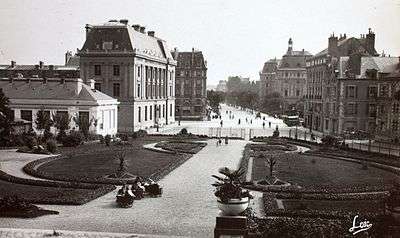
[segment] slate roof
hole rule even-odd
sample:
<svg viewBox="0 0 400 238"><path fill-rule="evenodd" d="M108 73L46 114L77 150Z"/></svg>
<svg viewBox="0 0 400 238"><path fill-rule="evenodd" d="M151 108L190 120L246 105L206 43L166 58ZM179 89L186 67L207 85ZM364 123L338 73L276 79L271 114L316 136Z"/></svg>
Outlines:
<svg viewBox="0 0 400 238"><path fill-rule="evenodd" d="M192 50L194 51L179 52L181 51L172 51L171 54L176 61L178 62L178 66L177 69L181 68L190 67L197 67L206 68L206 62L203 55L202 51ZM194 61L192 63L192 56L193 54L193 59Z"/></svg>
<svg viewBox="0 0 400 238"><path fill-rule="evenodd" d="M362 78L366 76L365 74L368 69L375 69L380 73L388 73L386 74L392 73L399 72L399 66L400 62L398 57L374 57L370 56L372 57L362 57L361 60L361 71L360 69L361 74L360 77Z"/></svg>
<svg viewBox="0 0 400 238"><path fill-rule="evenodd" d="M7 97L11 99L53 100L75 100L84 101L95 102L99 100L117 100L97 90L92 90L90 86L83 83L77 79L66 79L65 83L63 84L60 83L60 79L48 79L48 83L44 84L42 79L32 79L28 84L26 79L14 79L13 83L9 83L9 79L0 79L0 86ZM78 83L81 85L81 89L77 90Z"/></svg>
<svg viewBox="0 0 400 238"><path fill-rule="evenodd" d="M117 22L108 22L101 25L90 25L90 29L87 35L86 40L82 48L78 53L78 55L85 54L85 52L105 52L104 42L111 42L110 48L106 51L110 53L127 52L136 52L153 56L165 59L172 59L169 49L165 41L157 37L150 36L146 33L142 33L136 30L130 25Z"/></svg>
<svg viewBox="0 0 400 238"><path fill-rule="evenodd" d="M261 73L271 73L276 72L277 69L280 62L280 60L276 59L271 59L266 62L265 62L262 70Z"/></svg>

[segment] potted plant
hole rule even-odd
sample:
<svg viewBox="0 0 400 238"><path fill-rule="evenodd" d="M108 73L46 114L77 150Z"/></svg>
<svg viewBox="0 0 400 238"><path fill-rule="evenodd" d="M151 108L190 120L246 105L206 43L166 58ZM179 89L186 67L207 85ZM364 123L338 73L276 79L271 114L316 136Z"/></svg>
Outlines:
<svg viewBox="0 0 400 238"><path fill-rule="evenodd" d="M220 174L225 175L222 177L215 175L211 175L218 180L212 185L216 188L215 196L219 199L217 199L219 209L223 212L224 215L237 215L244 211L248 207L250 199L254 197L248 192L250 191L242 189L242 184L239 178L244 174L244 170L241 167L237 170L232 170L226 167L218 169Z"/></svg>

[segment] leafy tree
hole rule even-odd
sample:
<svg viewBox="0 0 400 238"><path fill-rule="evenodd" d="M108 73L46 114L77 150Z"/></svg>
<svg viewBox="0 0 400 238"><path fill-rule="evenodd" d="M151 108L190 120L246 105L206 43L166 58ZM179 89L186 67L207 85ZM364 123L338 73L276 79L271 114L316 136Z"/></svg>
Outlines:
<svg viewBox="0 0 400 238"><path fill-rule="evenodd" d="M66 114L57 113L52 115L54 126L55 127L60 131L65 131L69 130L70 126L69 124L71 120L71 117L70 117Z"/></svg>
<svg viewBox="0 0 400 238"><path fill-rule="evenodd" d="M211 107L214 108L218 108L221 102L222 103L224 101L225 97L225 93L223 92L216 91L212 90L208 90L210 91L207 91L207 98L209 102Z"/></svg>
<svg viewBox="0 0 400 238"><path fill-rule="evenodd" d="M44 107L43 107L37 112L36 116L36 120L35 121L36 127L38 130L50 132L50 128L53 124L53 122L52 120L49 112L44 110Z"/></svg>
<svg viewBox="0 0 400 238"><path fill-rule="evenodd" d="M87 138L89 134L89 132L90 126L94 125L96 128L97 124L97 119L96 119L93 117L89 120L85 117L84 116L80 117L79 114L77 116L73 117L74 122L78 125L80 133L81 132Z"/></svg>
<svg viewBox="0 0 400 238"><path fill-rule="evenodd" d="M9 103L9 99L6 97L1 88L0 89L0 144L1 146L5 146L9 144L11 139L12 129L12 125L13 119L12 110L8 107Z"/></svg>
<svg viewBox="0 0 400 238"><path fill-rule="evenodd" d="M281 96L278 92L274 92L272 93L267 95L263 98L262 99L261 104L260 106L262 111L273 113L280 113L281 111L281 106L282 106L284 102L282 97Z"/></svg>

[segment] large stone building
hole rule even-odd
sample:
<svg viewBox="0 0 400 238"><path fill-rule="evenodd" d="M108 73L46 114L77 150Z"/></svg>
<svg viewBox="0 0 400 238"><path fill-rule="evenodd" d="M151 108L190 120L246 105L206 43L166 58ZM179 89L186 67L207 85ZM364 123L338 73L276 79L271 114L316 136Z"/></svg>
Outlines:
<svg viewBox="0 0 400 238"><path fill-rule="evenodd" d="M34 130L37 130L35 122L38 111L42 110L50 116L58 114L70 118L70 129L79 129L79 125L72 118L79 118L80 121L86 120L86 124L90 126L88 131L95 134L108 135L115 135L117 132L118 102L117 100L94 89L94 81L88 83L89 85L83 83L81 79L77 78L60 78L43 76L39 77L24 76L19 72L17 77L0 78L0 88L9 99L9 106L13 113L12 114L14 121L22 121L29 122Z"/></svg>
<svg viewBox="0 0 400 238"><path fill-rule="evenodd" d="M216 88L216 91L225 92L227 91L227 81L225 80L220 80Z"/></svg>
<svg viewBox="0 0 400 238"><path fill-rule="evenodd" d="M207 117L207 93L206 89L207 85L207 64L201 51L198 51L193 48L191 52L179 52L176 48L172 53L177 62L176 73L176 85L175 89L176 99L176 119L181 120L205 120Z"/></svg>
<svg viewBox="0 0 400 238"><path fill-rule="evenodd" d="M346 34L338 36L330 35L328 42L328 48L324 50L307 60L307 92L305 97L306 101L304 109L305 119L305 126L313 130L327 134L342 134L346 131L354 130L371 131L376 119L373 118L374 105L369 103L374 100L374 95L381 90L385 91L388 89L375 87L379 82L378 78L369 77L367 72L371 72L371 70L377 70L379 74L387 74L387 68L382 68L377 66L385 62L392 64L393 59L379 57L375 49L375 35L370 29L367 35L363 35L359 38L352 37L347 39Z"/></svg>
<svg viewBox="0 0 400 238"><path fill-rule="evenodd" d="M95 88L100 91L119 100L118 131L123 132L130 132L155 126L173 123L175 119L175 68L176 64L165 41L155 36L155 31L145 32L145 27L138 25L129 25L127 20L111 20L105 24L95 25L86 24L86 41L77 54L80 58L80 69L81 77L85 82L95 80Z"/></svg>
<svg viewBox="0 0 400 238"><path fill-rule="evenodd" d="M287 51L280 60L276 59L271 59L265 63L261 72L260 73L260 95L262 99L267 95L274 93L279 93L283 100L282 110L288 110L293 108L303 111L303 96L305 92L305 88L304 88L306 77L306 60L312 56L310 53L304 50L298 51L293 50L293 42L291 37L288 42L288 47Z"/></svg>

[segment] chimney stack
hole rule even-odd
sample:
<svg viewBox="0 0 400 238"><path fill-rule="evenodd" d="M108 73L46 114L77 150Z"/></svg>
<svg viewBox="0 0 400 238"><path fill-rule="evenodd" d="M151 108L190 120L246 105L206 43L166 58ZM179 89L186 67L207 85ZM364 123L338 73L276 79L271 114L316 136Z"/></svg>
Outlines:
<svg viewBox="0 0 400 238"><path fill-rule="evenodd" d="M330 38L329 36L328 45L328 54L332 56L337 56L338 54L338 37L336 37L333 33Z"/></svg>
<svg viewBox="0 0 400 238"><path fill-rule="evenodd" d="M145 33L145 27L144 26L140 26L140 31L141 33Z"/></svg>
<svg viewBox="0 0 400 238"><path fill-rule="evenodd" d="M128 20L126 19L121 19L119 22L125 25L128 25Z"/></svg>
<svg viewBox="0 0 400 238"><path fill-rule="evenodd" d="M91 30L92 26L88 24L87 23L85 27L86 33L86 39L88 35Z"/></svg>
<svg viewBox="0 0 400 238"><path fill-rule="evenodd" d="M155 31L149 31L147 32L149 36L154 37L155 35Z"/></svg>
<svg viewBox="0 0 400 238"><path fill-rule="evenodd" d="M71 51L67 51L65 54L65 65L67 65L69 61L72 56L72 52Z"/></svg>
<svg viewBox="0 0 400 238"><path fill-rule="evenodd" d="M131 26L133 27L135 31L140 31L140 25L139 24L135 24Z"/></svg>
<svg viewBox="0 0 400 238"><path fill-rule="evenodd" d="M11 68L14 68L16 66L16 62L15 61L11 61Z"/></svg>
<svg viewBox="0 0 400 238"><path fill-rule="evenodd" d="M44 64L43 61L39 61L39 68L42 69L43 69Z"/></svg>

